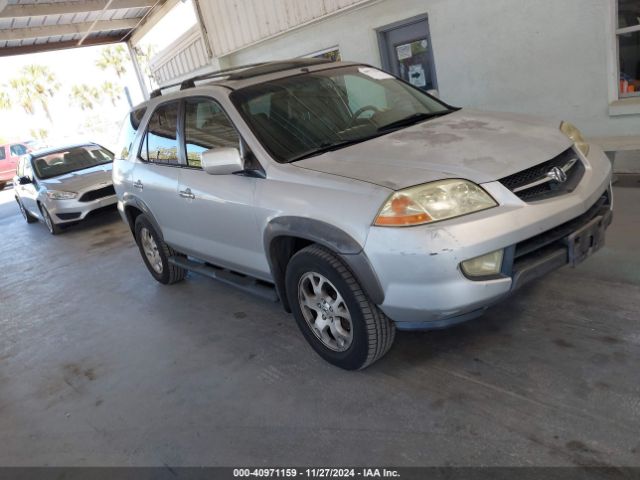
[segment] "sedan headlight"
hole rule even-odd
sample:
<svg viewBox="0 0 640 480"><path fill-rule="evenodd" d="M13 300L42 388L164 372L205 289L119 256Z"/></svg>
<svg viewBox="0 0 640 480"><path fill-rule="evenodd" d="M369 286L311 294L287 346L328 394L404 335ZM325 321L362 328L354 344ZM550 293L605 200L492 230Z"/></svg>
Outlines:
<svg viewBox="0 0 640 480"><path fill-rule="evenodd" d="M73 199L77 197L77 193L75 192L48 190L46 193L49 199L54 200L66 200Z"/></svg>
<svg viewBox="0 0 640 480"><path fill-rule="evenodd" d="M413 226L448 219L498 206L496 202L487 192L477 185L469 181L458 179L448 179L405 189L392 194L383 206L375 220L374 224L378 226Z"/></svg>
<svg viewBox="0 0 640 480"><path fill-rule="evenodd" d="M579 129L572 124L568 122L563 121L560 125L561 132L565 134L568 138L572 140L577 148L582 152L584 156L588 155L590 148L589 144L586 142Z"/></svg>

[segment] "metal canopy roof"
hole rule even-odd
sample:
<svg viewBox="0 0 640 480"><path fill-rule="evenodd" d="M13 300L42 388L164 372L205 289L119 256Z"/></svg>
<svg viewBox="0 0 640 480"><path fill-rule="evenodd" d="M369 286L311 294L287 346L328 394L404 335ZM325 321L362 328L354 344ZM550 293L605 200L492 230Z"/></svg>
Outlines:
<svg viewBox="0 0 640 480"><path fill-rule="evenodd" d="M125 41L139 28L150 15L159 9L167 0L0 0L0 56L14 55Z"/></svg>

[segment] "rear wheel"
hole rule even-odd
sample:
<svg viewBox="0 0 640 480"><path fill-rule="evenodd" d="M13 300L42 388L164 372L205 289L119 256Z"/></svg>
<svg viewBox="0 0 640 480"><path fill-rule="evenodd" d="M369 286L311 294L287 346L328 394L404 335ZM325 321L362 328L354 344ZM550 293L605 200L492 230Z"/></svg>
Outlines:
<svg viewBox="0 0 640 480"><path fill-rule="evenodd" d="M168 262L169 257L178 255L178 253L166 244L162 239L159 234L145 215L141 214L136 218L135 225L135 237L142 257L151 275L159 282L165 284L172 284L180 281L185 278L187 271Z"/></svg>
<svg viewBox="0 0 640 480"><path fill-rule="evenodd" d="M27 223L32 223L37 222L37 218L30 214L25 208L21 201L18 197L16 197L16 201L19 207L21 213L23 217Z"/></svg>
<svg viewBox="0 0 640 480"><path fill-rule="evenodd" d="M0 191L2 191L5 187L7 183L6 181L0 181Z"/></svg>
<svg viewBox="0 0 640 480"><path fill-rule="evenodd" d="M40 210L45 224L51 235L58 235L61 231L61 227L53 222L51 216L46 208L42 205L40 205Z"/></svg>
<svg viewBox="0 0 640 480"><path fill-rule="evenodd" d="M286 278L287 296L297 323L306 339L321 357L338 367L350 370L365 368L380 358L391 348L395 335L395 327L392 321L368 298L347 266L332 252L320 246L312 245L294 254L287 267Z"/></svg>

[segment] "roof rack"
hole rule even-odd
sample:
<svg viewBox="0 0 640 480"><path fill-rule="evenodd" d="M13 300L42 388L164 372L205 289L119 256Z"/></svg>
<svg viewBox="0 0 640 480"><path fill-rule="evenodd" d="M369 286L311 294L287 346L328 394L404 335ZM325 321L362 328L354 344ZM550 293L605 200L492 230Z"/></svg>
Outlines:
<svg viewBox="0 0 640 480"><path fill-rule="evenodd" d="M281 71L298 68L303 68L320 64L333 62L333 60L327 59L305 58L301 59L297 59L269 62L263 62L233 67L215 71L199 75L173 83L165 85L151 92L150 98L154 98L162 95L162 91L171 88L179 86L179 90L195 87L195 82L220 78L227 77L231 80L239 80Z"/></svg>
<svg viewBox="0 0 640 480"><path fill-rule="evenodd" d="M188 88L192 88L195 86L195 82L207 79L213 79L226 76L233 72L244 69L262 65L266 62L261 62L252 64L227 68L199 75L183 80L165 85L152 91L149 98L154 98L162 95L162 91L170 88L180 86L180 90Z"/></svg>

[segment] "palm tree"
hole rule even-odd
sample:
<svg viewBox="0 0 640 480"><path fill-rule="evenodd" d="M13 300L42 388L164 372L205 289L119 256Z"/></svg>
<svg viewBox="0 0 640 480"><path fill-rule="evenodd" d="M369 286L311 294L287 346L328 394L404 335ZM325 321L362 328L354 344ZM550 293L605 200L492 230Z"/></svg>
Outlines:
<svg viewBox="0 0 640 480"><path fill-rule="evenodd" d="M12 102L10 97L9 94L3 91L0 91L0 110L6 110L11 109L12 105Z"/></svg>
<svg viewBox="0 0 640 480"><path fill-rule="evenodd" d="M18 103L29 114L35 114L35 105L38 104L42 107L49 121L52 122L52 120L48 106L49 100L54 97L55 93L60 90L60 84L53 73L45 66L33 64L24 66L20 71L21 76L9 80L9 85L16 97Z"/></svg>
<svg viewBox="0 0 640 480"><path fill-rule="evenodd" d="M113 82L105 81L101 86L101 91L106 97L110 99L111 103L115 106L117 105L117 101L121 99L121 94L122 88L119 86L112 83Z"/></svg>
<svg viewBox="0 0 640 480"><path fill-rule="evenodd" d="M33 139L42 141L47 139L49 134L47 130L42 128L33 128L29 130L29 132L32 139Z"/></svg>
<svg viewBox="0 0 640 480"><path fill-rule="evenodd" d="M154 56L157 50L156 44L148 44L144 46L136 46L134 50L137 60L142 72L146 77L148 81L149 85L151 89L157 87L157 83L153 75L151 68L151 60Z"/></svg>
<svg viewBox="0 0 640 480"><path fill-rule="evenodd" d="M128 60L128 55L125 49L121 44L116 46L111 46L103 48L101 52L100 58L96 61L96 65L102 70L113 69L120 79L126 72L126 67L125 65Z"/></svg>
<svg viewBox="0 0 640 480"><path fill-rule="evenodd" d="M78 85L73 85L69 97L71 101L75 103L83 110L92 110L94 107L96 102L100 102L100 91L96 87L85 84L80 84Z"/></svg>

